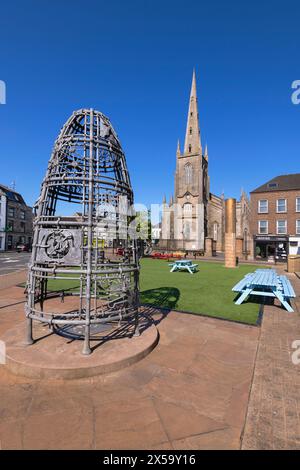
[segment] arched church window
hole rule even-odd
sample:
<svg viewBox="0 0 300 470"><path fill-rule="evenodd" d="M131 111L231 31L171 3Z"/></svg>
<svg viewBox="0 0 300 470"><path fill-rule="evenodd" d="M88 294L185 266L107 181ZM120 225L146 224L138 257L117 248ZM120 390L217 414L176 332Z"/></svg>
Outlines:
<svg viewBox="0 0 300 470"><path fill-rule="evenodd" d="M188 222L184 222L183 233L185 239L190 239L191 234L190 223Z"/></svg>
<svg viewBox="0 0 300 470"><path fill-rule="evenodd" d="M184 168L185 178L185 182L187 185L192 183L192 165L189 163L187 163Z"/></svg>
<svg viewBox="0 0 300 470"><path fill-rule="evenodd" d="M192 127L190 127L190 134L192 134Z"/></svg>
<svg viewBox="0 0 300 470"><path fill-rule="evenodd" d="M189 146L189 152L193 151L192 150L192 146L190 144Z"/></svg>
<svg viewBox="0 0 300 470"><path fill-rule="evenodd" d="M244 253L247 253L248 251L248 231L245 227L244 231L243 244L243 249Z"/></svg>
<svg viewBox="0 0 300 470"><path fill-rule="evenodd" d="M213 225L213 240L216 241L218 240L218 224L215 222Z"/></svg>
<svg viewBox="0 0 300 470"><path fill-rule="evenodd" d="M192 204L190 203L185 203L183 207L183 211L184 215L191 215L192 213Z"/></svg>

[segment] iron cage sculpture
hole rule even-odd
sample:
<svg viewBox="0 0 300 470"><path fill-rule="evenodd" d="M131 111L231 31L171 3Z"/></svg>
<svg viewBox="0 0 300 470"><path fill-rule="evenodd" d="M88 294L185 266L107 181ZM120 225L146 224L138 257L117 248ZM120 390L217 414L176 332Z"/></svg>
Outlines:
<svg viewBox="0 0 300 470"><path fill-rule="evenodd" d="M134 223L134 215L132 210L133 194L124 154L118 138L108 118L101 113L92 109L83 109L74 112L62 128L55 144L42 185L40 196L35 207L34 231L31 261L29 267L25 310L27 319L27 344L33 344L33 321L47 323L52 329L60 334L70 327L76 337L84 339L82 354L91 354L90 342L94 331L100 331L109 325L120 324L124 321L133 323L135 336L139 334L138 315L138 287L139 269L137 239L129 234ZM53 296L58 296L58 291L62 301L65 295L77 296L76 307L64 313L49 312L45 301ZM58 215L61 205L76 207L74 203L80 206L81 210L70 215ZM78 282L78 288L69 292L54 287L70 281ZM118 246L122 256L115 256L115 246ZM49 281L53 286L49 291Z"/></svg>

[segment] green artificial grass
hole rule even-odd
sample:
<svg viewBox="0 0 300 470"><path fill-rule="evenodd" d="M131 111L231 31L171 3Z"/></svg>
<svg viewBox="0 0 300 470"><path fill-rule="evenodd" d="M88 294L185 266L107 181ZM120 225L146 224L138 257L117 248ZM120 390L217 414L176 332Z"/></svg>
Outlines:
<svg viewBox="0 0 300 470"><path fill-rule="evenodd" d="M192 275L185 271L170 273L170 267L168 261L145 258L141 260L140 287L140 299L142 304L149 304L169 309L173 309L236 321L249 324L256 324L259 313L259 301L253 297L239 306L233 303L237 295L230 289L248 273L256 270L258 266L242 264L237 269L226 269L222 263L208 262L198 260L194 262L198 265L198 272ZM48 291L79 292L79 280L62 280L58 279L48 281ZM71 273L65 277L72 277Z"/></svg>
<svg viewBox="0 0 300 470"><path fill-rule="evenodd" d="M53 280L49 279L47 289L50 291L62 291L62 290L66 292L79 292L80 290L80 280L78 279L69 279L71 280L65 279L59 279ZM67 277L74 277L77 275L68 275L68 274L64 276Z"/></svg>
<svg viewBox="0 0 300 470"><path fill-rule="evenodd" d="M140 290L141 303L150 304L162 307L227 319L250 324L256 324L259 313L259 305L252 297L246 302L239 306L234 303L237 294L231 291L232 287L248 273L256 270L257 266L243 264L234 269L226 269L222 263L207 262L199 260L195 262L198 266L199 271L192 275L185 271L170 273L170 267L166 260L155 260L146 258L141 260Z"/></svg>

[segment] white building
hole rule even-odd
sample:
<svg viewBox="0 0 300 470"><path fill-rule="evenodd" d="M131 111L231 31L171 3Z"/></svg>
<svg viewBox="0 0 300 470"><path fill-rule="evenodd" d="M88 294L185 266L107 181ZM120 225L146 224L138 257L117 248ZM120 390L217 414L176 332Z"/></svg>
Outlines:
<svg viewBox="0 0 300 470"><path fill-rule="evenodd" d="M6 212L7 200L5 192L0 189L0 251L4 251L5 249L5 245L6 231L5 233L6 225Z"/></svg>

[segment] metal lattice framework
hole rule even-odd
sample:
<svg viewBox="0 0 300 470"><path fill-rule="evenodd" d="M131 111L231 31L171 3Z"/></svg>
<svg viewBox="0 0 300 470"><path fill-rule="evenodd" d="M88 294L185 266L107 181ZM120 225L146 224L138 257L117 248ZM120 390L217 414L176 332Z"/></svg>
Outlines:
<svg viewBox="0 0 300 470"><path fill-rule="evenodd" d="M130 236L130 226L134 217L129 209L133 203L133 194L124 154L117 136L108 118L101 113L92 109L82 109L73 113L62 129L55 143L46 174L42 184L40 196L35 207L36 212L31 262L29 268L27 288L27 301L25 309L27 318L27 344L33 344L33 320L49 324L52 330L60 333L69 329L76 337L84 339L83 354L91 353L90 342L94 331L106 330L108 324L112 326L133 321L135 334L139 335L138 322L138 284L139 268L136 238ZM64 313L49 312L47 299L59 294L63 301L65 295L77 296L78 306ZM61 289L62 284L70 281L78 285L71 292ZM76 203L79 210L72 214L64 215L61 206L73 208ZM119 257L114 253L118 246Z"/></svg>

